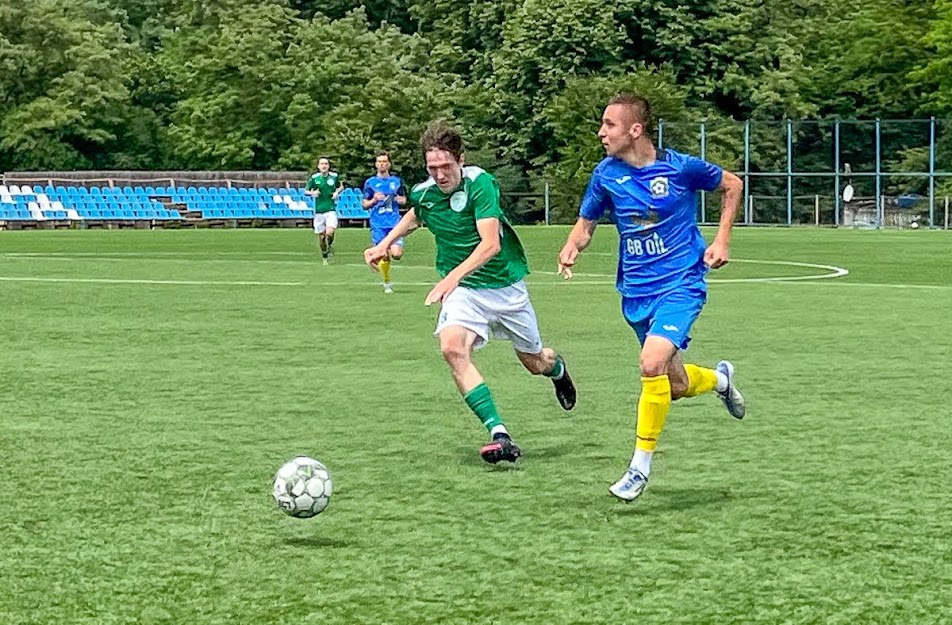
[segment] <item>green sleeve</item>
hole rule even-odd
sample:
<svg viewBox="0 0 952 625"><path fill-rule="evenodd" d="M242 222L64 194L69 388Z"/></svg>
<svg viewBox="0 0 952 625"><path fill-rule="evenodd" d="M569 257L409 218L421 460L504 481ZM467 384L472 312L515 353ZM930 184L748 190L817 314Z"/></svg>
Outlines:
<svg viewBox="0 0 952 625"><path fill-rule="evenodd" d="M487 173L482 173L473 180L469 186L470 201L473 208L476 220L490 218L504 218L504 214L500 206L500 193L498 185L494 177Z"/></svg>
<svg viewBox="0 0 952 625"><path fill-rule="evenodd" d="M409 209L413 209L416 219L419 224L424 224L425 214L425 210L421 203L421 200L426 191L419 191L413 188L408 197L408 201Z"/></svg>
<svg viewBox="0 0 952 625"><path fill-rule="evenodd" d="M306 190L313 190L317 188L313 175L308 180L305 187Z"/></svg>

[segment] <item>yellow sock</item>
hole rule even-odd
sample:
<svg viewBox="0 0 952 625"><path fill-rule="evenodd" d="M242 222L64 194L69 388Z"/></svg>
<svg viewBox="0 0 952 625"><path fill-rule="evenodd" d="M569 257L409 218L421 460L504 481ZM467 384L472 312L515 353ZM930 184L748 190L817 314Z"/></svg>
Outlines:
<svg viewBox="0 0 952 625"><path fill-rule="evenodd" d="M382 260L379 264L380 269L383 276L383 280L386 284L390 282L390 274L391 260Z"/></svg>
<svg viewBox="0 0 952 625"><path fill-rule="evenodd" d="M685 364L684 366L688 376L689 382L688 390L684 394L685 397L692 397L712 391L716 388L717 380L714 369L703 368L693 364Z"/></svg>
<svg viewBox="0 0 952 625"><path fill-rule="evenodd" d="M667 414L672 403L670 381L667 375L651 377L641 377L642 389L638 407L636 450L652 452L656 449L658 437L663 427Z"/></svg>

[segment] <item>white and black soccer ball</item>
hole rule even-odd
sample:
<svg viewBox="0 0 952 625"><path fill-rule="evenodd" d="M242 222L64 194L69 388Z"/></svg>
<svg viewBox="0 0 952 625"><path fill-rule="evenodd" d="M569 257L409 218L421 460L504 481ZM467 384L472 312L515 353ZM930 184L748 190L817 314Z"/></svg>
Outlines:
<svg viewBox="0 0 952 625"><path fill-rule="evenodd" d="M326 466L313 458L302 456L288 461L277 471L273 483L273 496L279 508L288 515L297 518L310 518L322 512L327 506L332 493L332 477Z"/></svg>

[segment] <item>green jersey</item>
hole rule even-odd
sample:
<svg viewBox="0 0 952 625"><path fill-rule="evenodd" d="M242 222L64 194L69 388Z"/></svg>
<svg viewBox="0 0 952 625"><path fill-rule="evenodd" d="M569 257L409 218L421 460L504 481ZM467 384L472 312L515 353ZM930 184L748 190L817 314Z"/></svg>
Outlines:
<svg viewBox="0 0 952 625"><path fill-rule="evenodd" d="M339 178L337 172L329 172L326 176L318 172L312 175L307 182L306 189L310 191L316 190L320 193L315 199L314 208L315 212L320 213L332 212L336 210L333 194L340 184Z"/></svg>
<svg viewBox="0 0 952 625"><path fill-rule="evenodd" d="M482 267L465 278L460 285L476 289L502 288L516 283L530 273L522 244L500 208L500 194L498 184L493 176L479 167L463 167L461 184L449 194L441 191L433 178L415 186L410 193L409 201L419 222L433 233L436 243L436 270L444 277L465 260L481 242L476 223L478 219L499 218L501 251Z"/></svg>

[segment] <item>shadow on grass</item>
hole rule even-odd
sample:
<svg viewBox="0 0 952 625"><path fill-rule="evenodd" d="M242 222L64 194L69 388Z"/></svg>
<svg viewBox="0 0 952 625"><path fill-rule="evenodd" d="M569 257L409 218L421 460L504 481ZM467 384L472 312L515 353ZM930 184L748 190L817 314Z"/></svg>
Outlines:
<svg viewBox="0 0 952 625"><path fill-rule="evenodd" d="M478 450L468 447L458 447L457 452L459 459L459 465L468 467L481 468L489 472L503 472L516 471L520 470L521 463L525 461L521 459L515 463L503 461L496 464L490 464L485 462L479 455Z"/></svg>
<svg viewBox="0 0 952 625"><path fill-rule="evenodd" d="M287 546L301 548L343 548L353 546L352 542L327 537L317 536L311 536L307 537L288 537L278 541Z"/></svg>
<svg viewBox="0 0 952 625"><path fill-rule="evenodd" d="M649 489L641 498L629 504L616 500L616 505L612 506L612 513L619 515L650 515L656 512L664 512L677 511L728 504L735 498L727 487L714 487L703 488L663 488Z"/></svg>
<svg viewBox="0 0 952 625"><path fill-rule="evenodd" d="M474 453L473 449L460 447L457 451L460 457L460 464L464 466L475 466L494 467L503 470L514 470L523 465L530 465L535 463L544 464L554 460L556 461L566 458L573 458L573 461L586 462L593 462L610 459L608 455L580 452L579 445L574 443L550 445L534 445L523 449L523 455L516 463L502 462L495 465L489 465L482 460L478 453Z"/></svg>

